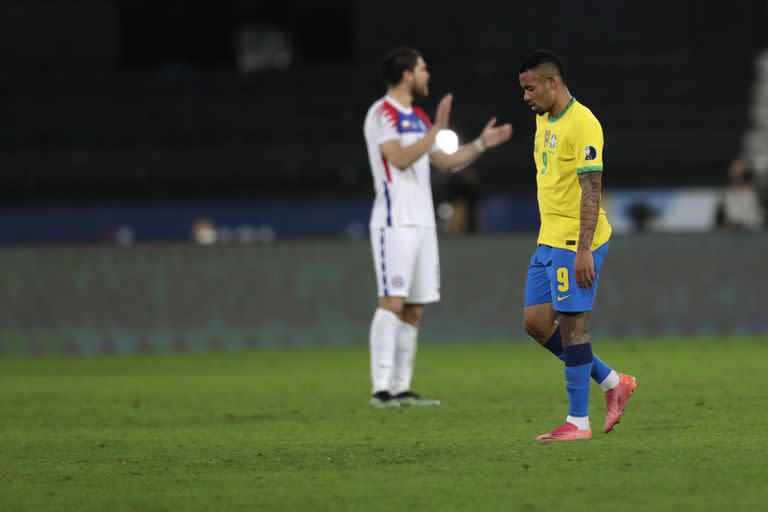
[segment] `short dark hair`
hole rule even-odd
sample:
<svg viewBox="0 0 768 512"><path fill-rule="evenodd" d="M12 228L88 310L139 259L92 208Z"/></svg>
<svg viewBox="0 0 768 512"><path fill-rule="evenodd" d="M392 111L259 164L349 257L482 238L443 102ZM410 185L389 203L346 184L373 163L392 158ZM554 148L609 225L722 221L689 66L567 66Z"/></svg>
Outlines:
<svg viewBox="0 0 768 512"><path fill-rule="evenodd" d="M550 64L555 67L564 84L567 84L567 80L565 64L562 58L550 50L546 49L539 49L528 55L521 66L519 73L521 74L527 71L532 70L544 64Z"/></svg>
<svg viewBox="0 0 768 512"><path fill-rule="evenodd" d="M388 86L394 86L398 84L402 81L402 76L405 71L413 71L416 67L419 58L422 57L420 52L414 49L405 47L401 47L393 50L388 53L383 62L381 68L381 74Z"/></svg>

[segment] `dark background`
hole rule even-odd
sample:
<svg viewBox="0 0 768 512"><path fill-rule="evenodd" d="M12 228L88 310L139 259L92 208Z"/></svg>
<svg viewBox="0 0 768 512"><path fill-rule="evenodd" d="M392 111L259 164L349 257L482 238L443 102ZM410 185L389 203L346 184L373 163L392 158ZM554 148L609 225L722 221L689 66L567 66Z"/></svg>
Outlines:
<svg viewBox="0 0 768 512"><path fill-rule="evenodd" d="M423 51L432 75L432 96L423 105L431 114L438 98L447 91L455 94L452 124L464 141L476 136L490 115L514 123L514 140L477 163L481 191L522 191L535 189L530 150L535 120L522 101L516 72L527 52L549 46L566 58L571 92L594 111L605 128L606 187L693 186L723 184L728 162L738 154L747 121L755 53L765 45L766 2L740 1L714 5L652 1L639 4L594 1L503 4L492 2L390 2L386 7L358 1L324 3L223 1L209 2L102 0L65 1L19 0L0 3L0 51L4 69L0 87L0 200L6 203L77 202L303 197L373 197L361 128L366 109L385 92L376 72L383 54L394 45L411 45ZM294 48L289 69L244 73L238 70L234 36L238 26L267 23L284 31Z"/></svg>

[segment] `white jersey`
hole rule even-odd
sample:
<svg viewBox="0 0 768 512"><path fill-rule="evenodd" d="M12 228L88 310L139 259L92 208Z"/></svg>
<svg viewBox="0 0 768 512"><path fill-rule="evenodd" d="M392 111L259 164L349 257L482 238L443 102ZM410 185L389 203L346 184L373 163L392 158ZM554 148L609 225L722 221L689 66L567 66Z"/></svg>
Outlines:
<svg viewBox="0 0 768 512"><path fill-rule="evenodd" d="M406 169L400 170L385 158L380 149L381 144L391 140L399 140L403 147L410 146L424 137L431 126L429 118L419 107L405 108L389 96L385 96L374 103L367 113L364 125L364 132L376 195L373 206L370 221L370 227L385 227L408 226L436 227L431 185L429 154L425 154ZM430 152L437 150L434 145Z"/></svg>

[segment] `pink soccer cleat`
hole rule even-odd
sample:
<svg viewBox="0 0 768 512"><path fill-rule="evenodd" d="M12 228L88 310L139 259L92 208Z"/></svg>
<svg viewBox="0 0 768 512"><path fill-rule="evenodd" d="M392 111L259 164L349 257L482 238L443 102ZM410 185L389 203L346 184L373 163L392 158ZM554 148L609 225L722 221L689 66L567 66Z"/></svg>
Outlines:
<svg viewBox="0 0 768 512"><path fill-rule="evenodd" d="M591 429L581 430L574 424L567 422L549 433L540 435L535 438L535 441L540 442L566 441L587 440L592 439L592 433Z"/></svg>
<svg viewBox="0 0 768 512"><path fill-rule="evenodd" d="M607 410L604 428L604 433L609 433L620 420L627 402L637 387L637 381L635 377L624 374L619 374L620 380L618 385L605 393Z"/></svg>

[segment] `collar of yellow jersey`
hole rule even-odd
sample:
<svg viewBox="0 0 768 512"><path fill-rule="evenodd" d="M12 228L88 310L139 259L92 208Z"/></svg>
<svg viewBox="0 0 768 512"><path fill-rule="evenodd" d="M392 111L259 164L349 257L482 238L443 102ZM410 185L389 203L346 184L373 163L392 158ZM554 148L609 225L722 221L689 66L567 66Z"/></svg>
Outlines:
<svg viewBox="0 0 768 512"><path fill-rule="evenodd" d="M560 113L558 116L554 117L548 117L547 121L550 123L553 123L557 121L563 117L564 115L570 108L575 102L575 97L572 97L568 104L565 107Z"/></svg>

